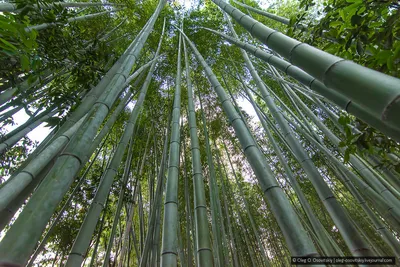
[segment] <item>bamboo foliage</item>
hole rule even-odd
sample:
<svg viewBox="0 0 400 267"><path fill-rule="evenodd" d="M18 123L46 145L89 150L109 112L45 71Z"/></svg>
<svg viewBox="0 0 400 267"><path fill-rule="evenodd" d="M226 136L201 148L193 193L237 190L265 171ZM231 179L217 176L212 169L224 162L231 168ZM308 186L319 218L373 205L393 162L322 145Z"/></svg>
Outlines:
<svg viewBox="0 0 400 267"><path fill-rule="evenodd" d="M165 2L161 1L158 6L156 11L152 17L148 26L138 40L138 44L132 52L125 56L125 63L120 73L115 75L106 89L102 96L91 109L86 119L55 164L40 187L31 198L24 210L2 241L0 245L0 258L4 259L8 261L22 264L26 262L47 222L51 216L56 206L70 186L77 172L82 164L86 162L91 152L89 148L91 141L100 125L103 121L119 93L121 85L125 82L125 78L120 74L124 73L126 77L133 65L136 61L143 46ZM38 203L46 203L46 207L38 209L36 208L43 206ZM27 235L20 235L20 229L23 229ZM21 250L24 251L22 257Z"/></svg>

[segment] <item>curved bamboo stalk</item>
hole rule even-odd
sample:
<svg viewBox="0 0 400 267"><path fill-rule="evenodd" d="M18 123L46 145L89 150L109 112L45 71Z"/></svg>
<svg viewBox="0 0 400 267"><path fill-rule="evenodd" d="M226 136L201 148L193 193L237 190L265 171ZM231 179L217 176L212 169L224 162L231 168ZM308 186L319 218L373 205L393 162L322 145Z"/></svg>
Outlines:
<svg viewBox="0 0 400 267"><path fill-rule="evenodd" d="M368 184L370 184L388 203L390 205L395 209L398 209L400 202L384 185L379 182L379 177L362 162L359 157L355 155L351 155L349 160L357 172L359 172L362 177L364 177ZM339 146L340 139L333 134L315 115L303 102L290 88L286 88L291 95L300 106L306 113L309 118L317 125L333 144L337 147L339 151L344 154L345 148ZM307 123L307 121L304 122Z"/></svg>
<svg viewBox="0 0 400 267"><path fill-rule="evenodd" d="M234 3L249 10L261 15L279 22L283 24L288 25L290 24L290 20L286 18L261 10L233 0Z"/></svg>
<svg viewBox="0 0 400 267"><path fill-rule="evenodd" d="M319 149L332 159L335 163L355 185L359 188L361 193L365 195L371 200L373 204L376 204L376 210L380 212L383 216L390 224L394 228L399 230L398 225L400 221L400 214L397 208L395 208L386 201L374 190L349 169L344 166L330 151L323 146L317 141L308 133L304 130L305 129L292 121L294 120L290 118L284 113L282 113L286 120L296 127L297 130L307 137L312 139L310 142L317 145ZM289 147L282 135L276 130L275 126L270 123L266 114L262 111L257 104L258 109L269 124L270 128L274 130L284 143Z"/></svg>
<svg viewBox="0 0 400 267"><path fill-rule="evenodd" d="M307 133L298 126L294 124L297 130L305 136L311 143L319 148L327 157L331 161L332 159L336 169L337 167L338 176L342 181L343 184L348 188L351 193L356 199L366 214L369 219L373 224L377 232L381 235L384 240L392 249L396 256L400 253L399 247L399 243L393 235L376 216L373 212L367 205L366 201L364 199L354 186L352 182L356 181L357 178L353 178L352 176L349 176L349 170L344 167L344 165L335 158L328 149L318 142ZM363 192L366 185L364 184L360 191Z"/></svg>
<svg viewBox="0 0 400 267"><path fill-rule="evenodd" d="M203 28L221 36L229 42L234 44L250 53L260 59L272 65L311 89L316 92L322 95L343 109L357 117L386 134L386 135L390 136L400 142L400 131L387 124L387 123L373 116L370 112L344 95L328 88L322 83L301 69L278 57L271 54L267 53L256 47L238 40L222 33L208 28Z"/></svg>
<svg viewBox="0 0 400 267"><path fill-rule="evenodd" d="M255 143L251 133L237 113L221 85L212 71L191 41L184 35L198 60L205 70L207 77L217 94L222 104L223 110L228 117L242 146L247 158L253 169L259 181L261 187L272 208L273 212L284 235L292 255L313 255L317 254L316 250L311 240L302 226L298 218L288 200L282 190L278 185L263 155Z"/></svg>
<svg viewBox="0 0 400 267"><path fill-rule="evenodd" d="M10 148L14 145L27 134L32 131L46 120L50 118L58 112L57 110L52 111L52 109L50 109L37 116L41 118L39 118L35 121L31 122L32 121L28 121L28 125L24 127L19 131L15 133L7 139L3 141L0 145L0 155L2 152L3 154L6 149Z"/></svg>
<svg viewBox="0 0 400 267"><path fill-rule="evenodd" d="M398 231L400 230L398 226L400 221L400 215L398 211L391 206L374 190L370 186L364 182L351 171L344 166L327 148L318 142L290 119L288 116L284 116L299 131L312 143L318 147L327 157L335 163L351 182L355 184L359 189L360 192L368 197L372 202L377 204L375 210L383 212L384 217L390 222L394 222L390 225Z"/></svg>
<svg viewBox="0 0 400 267"><path fill-rule="evenodd" d="M281 150L276 142L275 138L273 136L270 131L266 121L260 112L260 111L256 105L252 96L246 89L246 93L249 98L250 103L252 104L268 138L274 149L279 161L285 170L286 176L297 196L315 233L319 244L324 252L326 256L333 256L342 254L344 253L340 251L336 251L335 246L331 243L332 241L327 234L325 229L321 223L315 215L311 207L301 189L295 177L287 163L287 162L283 155ZM293 154L293 150L291 150Z"/></svg>
<svg viewBox="0 0 400 267"><path fill-rule="evenodd" d="M51 9L55 7L60 6L64 8L73 7L82 7L103 6L121 6L121 4L109 3L104 3L100 2L96 3L84 2L55 2L51 3L48 3L36 5L32 6L37 9ZM10 12L19 13L22 9L17 10L17 5L12 3L0 3L0 12Z"/></svg>
<svg viewBox="0 0 400 267"><path fill-rule="evenodd" d="M390 247L397 258L400 258L400 243L387 228L385 225L369 207L364 199L351 183L344 173L337 167L335 168L337 173L342 182L356 199L358 203L362 208L373 225L375 229L381 236L385 243Z"/></svg>
<svg viewBox="0 0 400 267"><path fill-rule="evenodd" d="M396 191L393 193L398 195L396 196L399 197L398 192L400 192L400 178L398 172L394 172L389 168L385 166L378 169L381 171L383 177L377 175L378 179L382 180L384 178L390 184L389 191L392 185ZM344 133L343 127L338 121L340 117L335 114L323 104L321 100L313 98L312 100L325 112L336 127L340 132ZM378 165L382 163L380 157L372 155L368 155L367 158L368 166L371 171L375 169L372 165ZM391 153L388 153L389 158L390 158L394 165L398 163L398 157ZM354 134L355 133L360 134L360 132L352 125L348 124Z"/></svg>
<svg viewBox="0 0 400 267"><path fill-rule="evenodd" d="M353 62L345 60L298 41L269 28L233 7L222 0L213 0L213 2L221 8L254 36L264 43L270 48L282 56L289 59L294 65L299 67L309 74L325 84L324 85L345 96L371 113L378 119L386 122L398 130L400 126L397 115L400 111L400 80L396 78L361 66Z"/></svg>
<svg viewBox="0 0 400 267"><path fill-rule="evenodd" d="M115 10L105 11L101 12L92 14L75 17L67 19L67 21L65 22L44 23L42 24L29 26L25 28L25 31L28 32L35 30L37 31L46 29L50 27L54 27L58 25L62 25L66 23L68 23L86 20L96 18L96 17L115 12L116 12L122 9L113 9Z"/></svg>

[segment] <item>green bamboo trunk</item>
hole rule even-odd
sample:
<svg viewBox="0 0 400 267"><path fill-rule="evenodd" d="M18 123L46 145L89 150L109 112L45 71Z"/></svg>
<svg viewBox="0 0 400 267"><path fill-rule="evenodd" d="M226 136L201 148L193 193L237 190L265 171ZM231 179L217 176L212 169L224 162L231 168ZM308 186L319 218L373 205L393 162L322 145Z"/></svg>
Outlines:
<svg viewBox="0 0 400 267"><path fill-rule="evenodd" d="M180 34L178 38L179 40L177 62L177 70L175 86L173 110L172 111L171 134L169 153L169 162L166 186L164 209L163 229L162 234L162 243L161 262L160 266L165 267L172 267L177 266L177 246L178 248L177 237L179 224L177 220L178 216L178 188L179 168L180 126L179 122L180 120L181 98L181 46L182 38Z"/></svg>
<svg viewBox="0 0 400 267"><path fill-rule="evenodd" d="M185 36L196 57L205 70L207 77L217 94L223 109L233 127L247 158L253 169L258 179L263 192L268 200L289 247L292 255L317 255L316 250L311 240L302 226L291 205L273 175L262 153L254 141L252 135L241 118L236 111L221 85L212 71L190 40Z"/></svg>
<svg viewBox="0 0 400 267"><path fill-rule="evenodd" d="M26 125L16 132L13 131L13 134L8 137L10 138L8 138L1 143L0 144L0 154L4 153L7 149L12 147L14 145L26 135L32 131L40 125L45 121L50 118L58 112L59 111L55 110L49 109L38 116L39 118L35 121L28 121Z"/></svg>
<svg viewBox="0 0 400 267"><path fill-rule="evenodd" d="M214 2L254 36L264 43L270 48L282 56L289 59L292 64L299 67L309 74L325 84L329 88L346 96L351 100L362 107L377 119L385 122L396 129L400 129L400 124L397 114L400 114L400 103L398 100L400 96L400 80L394 77L366 68L354 63L332 55L300 42L285 35L269 28L238 10L222 0L212 0Z"/></svg>
<svg viewBox="0 0 400 267"><path fill-rule="evenodd" d="M206 121L203 110L202 106L202 102L200 96L199 97L202 117L203 129L205 140L207 158L207 162L209 170L209 187L211 207L212 227L213 235L214 243L213 241L214 248L215 262L215 266L228 266L229 264L227 257L227 252L226 248L228 245L222 242L222 238L220 228L224 233L224 224L220 217L221 215L219 211L218 207L220 207L219 198L219 193L218 186L216 182L216 176L215 167L213 161ZM225 255L223 254L225 249Z"/></svg>
<svg viewBox="0 0 400 267"><path fill-rule="evenodd" d="M121 162L127 143L133 134L133 130L136 124L136 122L141 111L146 95L157 61L153 61L148 74L142 88L139 96L128 122L123 135L119 143L116 151L111 162L103 176L95 197L82 225L77 237L71 250L66 266L74 266L81 263L88 247L93 233L103 207L103 203L104 203L111 187L119 165ZM162 35L160 41L156 54L156 58L161 48Z"/></svg>
<svg viewBox="0 0 400 267"><path fill-rule="evenodd" d="M322 95L343 109L359 118L365 122L385 133L400 142L400 131L392 126L373 116L373 114L360 105L354 102L348 97L329 88L319 81L301 69L278 57L265 52L258 48L249 44L241 42L236 39L222 33L206 28L204 28L221 36L225 39L250 53L280 70L316 92Z"/></svg>
<svg viewBox="0 0 400 267"><path fill-rule="evenodd" d="M233 217L229 214L229 210L226 192L224 182L224 176L222 173L221 166L221 164L224 169L225 173L225 176L228 176L224 165L221 161L219 152L217 149L217 159L220 176L219 175L220 180L222 197L224 210L224 213L227 223L229 236L228 241L230 245L232 256L233 266L236 267L240 267L239 260L237 246L237 244L234 237L232 221Z"/></svg>
<svg viewBox="0 0 400 267"><path fill-rule="evenodd" d="M70 18L65 22L69 23L74 22L87 20L91 19L107 14L115 12L121 10L119 9L114 9L116 10L107 11L86 15ZM55 27L55 26L64 24L64 22L56 22L54 23L45 23L37 25L29 26L25 28L25 31L28 32L35 30L37 31L46 29L50 27Z"/></svg>
<svg viewBox="0 0 400 267"><path fill-rule="evenodd" d="M210 190L210 200L213 205L212 208L212 219L216 229L212 231L217 233L213 236L215 240L214 243L219 244L216 246L219 256L219 261L222 266L231 266L229 261L228 244L224 221L222 216L223 216L219 194L220 193L219 188L217 182L215 166L213 161L212 154L206 120L205 114L204 114L202 102L200 94L200 90L198 90L199 94L199 99L202 118L203 128L206 146L207 162L209 170L210 180L209 184ZM221 231L218 230L221 228Z"/></svg>
<svg viewBox="0 0 400 267"><path fill-rule="evenodd" d="M122 178L122 184L121 188L119 192L118 201L111 230L106 251L103 262L103 267L107 267L109 263L111 250L114 242L114 238L118 222L120 221L122 206L124 202L124 195L126 186L130 175L133 155L134 154L133 150L134 136L132 136L129 145L128 151L128 155L125 163L124 172ZM151 135L149 135L146 143L145 152L143 156L144 157L146 156L146 152L149 141Z"/></svg>
<svg viewBox="0 0 400 267"><path fill-rule="evenodd" d="M80 189L83 182L84 182L87 175L97 158L101 151L103 146L104 146L106 140L105 140L96 153L94 157L78 182L63 206L60 210L57 216L53 221L47 232L36 249L34 253L30 259L28 265L27 263L27 267L29 267L33 266L34 262L37 257L41 252L46 244L49 238L53 232L58 223L62 217L65 210L70 207L70 204L74 197L75 197L75 193Z"/></svg>
<svg viewBox="0 0 400 267"><path fill-rule="evenodd" d="M249 10L261 15L279 22L283 24L288 25L290 24L290 20L286 18L261 10L233 0L234 3Z"/></svg>
<svg viewBox="0 0 400 267"><path fill-rule="evenodd" d="M400 202L386 187L379 182L379 177L371 170L355 155L350 155L350 162L358 173L363 177L364 177L368 184L376 190L394 209L398 209ZM344 154L345 149L343 147L339 147L340 139L333 134L314 114L303 102L290 88L286 88L289 92L294 98L295 100L301 107L306 113L309 118L317 125L333 144L337 147L339 151Z"/></svg>
<svg viewBox="0 0 400 267"><path fill-rule="evenodd" d="M0 188L0 211L4 209L9 205L11 201L17 197L26 186L35 179L38 175L60 152L65 146L83 122L84 118L83 118L74 125L74 126L67 131L48 146L36 157L20 172L16 175L9 179L5 185Z"/></svg>
<svg viewBox="0 0 400 267"><path fill-rule="evenodd" d="M68 7L84 7L103 6L111 6L115 5L118 6L118 4L108 3L104 3L98 2L100 3L79 2L69 2L71 3L65 2L54 2L50 4L44 4L34 5L34 8L41 9L49 9L60 6L65 8ZM0 3L0 11L3 12L10 12L19 13L20 10L17 9L17 5L12 3Z"/></svg>
<svg viewBox="0 0 400 267"><path fill-rule="evenodd" d="M190 77L190 71L188 55L187 54L185 42L184 43L185 61L188 98L188 117L190 134L192 161L192 172L193 180L195 219L196 224L197 250L196 252L198 260L198 264L201 266L213 266L213 254L211 249L209 229L208 225L206 199L204 188L204 179L202 173L202 167L200 159L200 146L197 133L197 128L196 119L193 96L192 85Z"/></svg>
<svg viewBox="0 0 400 267"><path fill-rule="evenodd" d="M356 199L366 214L369 219L373 224L377 232L381 235L384 240L392 249L396 256L399 254L399 243L392 234L377 217L369 207L364 199L354 186L352 182L353 182L358 178L354 178L354 175L350 177L351 172L339 161L332 155L330 151L317 141L308 134L304 132L304 130L296 126L297 129L313 144L319 148L327 157L329 161L333 161L334 165L335 165L334 170L338 173L338 177L342 180L342 182ZM361 186L360 191L365 193L365 187ZM377 200L376 196L374 199Z"/></svg>
<svg viewBox="0 0 400 267"><path fill-rule="evenodd" d="M144 247L141 257L140 262L140 267L146 267L148 254L152 249L153 257L156 257L157 262L158 254L159 252L154 250L152 246L157 247L159 242L155 242L152 240L158 240L159 236L160 226L159 224L160 218L162 200L162 196L164 185L165 170L167 167L167 163L168 143L170 136L170 127L167 127L163 147L163 151L160 165L157 177L157 181L156 192L153 207L151 211L149 227L146 235ZM170 115L167 125L169 126L172 119ZM157 266L160 264L156 264Z"/></svg>
<svg viewBox="0 0 400 267"><path fill-rule="evenodd" d="M350 218L346 217L343 207L338 203L333 193L323 179L301 144L295 137L289 126L281 114L276 105L269 92L271 90L265 86L254 67L249 58L244 50L242 52L246 65L250 72L269 110L282 131L284 136L305 172L312 183L325 207L339 229L347 245L354 256L366 256L370 255L367 244L364 241L362 237L351 222ZM320 227L318 233L319 233L324 246L324 252L328 255L337 255L332 245L328 241L321 228ZM228 19L232 33L237 37L232 25Z"/></svg>

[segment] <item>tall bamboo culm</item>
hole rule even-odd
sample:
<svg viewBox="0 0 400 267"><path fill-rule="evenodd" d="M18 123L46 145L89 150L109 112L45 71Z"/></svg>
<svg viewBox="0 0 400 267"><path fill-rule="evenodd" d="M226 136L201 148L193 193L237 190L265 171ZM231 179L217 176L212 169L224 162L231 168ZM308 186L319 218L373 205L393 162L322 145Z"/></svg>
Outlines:
<svg viewBox="0 0 400 267"><path fill-rule="evenodd" d="M287 198L274 177L263 155L255 143L251 133L235 109L218 80L212 71L191 41L184 35L196 57L205 70L207 77L217 94L223 109L233 127L247 158L253 169L258 179L263 192L269 201L274 214L284 235L290 250L293 255L317 255L317 252L310 238L305 231Z"/></svg>
<svg viewBox="0 0 400 267"><path fill-rule="evenodd" d="M182 39L180 34L178 39L177 73L175 85L174 102L172 112L171 131L171 135L169 153L169 161L164 207L164 213L162 237L161 267L172 267L177 266L178 229L179 225L177 220L178 216L178 186L179 170L180 124L181 94L181 45Z"/></svg>

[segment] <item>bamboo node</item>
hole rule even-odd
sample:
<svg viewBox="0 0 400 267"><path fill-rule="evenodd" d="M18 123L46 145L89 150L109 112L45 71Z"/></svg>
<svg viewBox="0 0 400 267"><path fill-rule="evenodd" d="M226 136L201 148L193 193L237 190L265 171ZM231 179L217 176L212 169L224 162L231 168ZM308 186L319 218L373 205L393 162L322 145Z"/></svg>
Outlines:
<svg viewBox="0 0 400 267"><path fill-rule="evenodd" d="M331 199L335 199L335 197L336 196L333 195L329 196L322 200L325 201Z"/></svg>
<svg viewBox="0 0 400 267"><path fill-rule="evenodd" d="M345 111L348 112L348 108L352 102L350 99L347 104L345 106Z"/></svg>
<svg viewBox="0 0 400 267"><path fill-rule="evenodd" d="M83 258L86 257L82 254L77 252L72 252L68 254L71 255L77 255Z"/></svg>
<svg viewBox="0 0 400 267"><path fill-rule="evenodd" d="M96 201L91 202L94 204L98 204L99 205L104 209L105 207L103 203Z"/></svg>
<svg viewBox="0 0 400 267"><path fill-rule="evenodd" d="M292 62L292 54L296 48L302 45L307 45L304 43L299 43L295 45L289 52L289 57L288 59L291 64Z"/></svg>
<svg viewBox="0 0 400 267"><path fill-rule="evenodd" d="M71 156L77 159L78 160L80 165L82 164L82 160L76 155L72 153L64 152L60 154L59 157L64 156L64 155L67 156Z"/></svg>
<svg viewBox="0 0 400 267"><path fill-rule="evenodd" d="M167 201L163 204L165 205L170 204L170 203L178 205L178 202L176 201Z"/></svg>
<svg viewBox="0 0 400 267"><path fill-rule="evenodd" d="M163 251L161 255L169 254L173 254L177 256L179 254L177 252L173 251Z"/></svg>
<svg viewBox="0 0 400 267"><path fill-rule="evenodd" d="M29 174L27 175L31 176L31 180L33 180L35 177L33 174L28 171L24 170L22 170L21 173L23 172Z"/></svg>
<svg viewBox="0 0 400 267"><path fill-rule="evenodd" d="M267 187L264 191L263 190L264 194L269 190L276 187L280 188L280 186L278 185L274 185Z"/></svg>
<svg viewBox="0 0 400 267"><path fill-rule="evenodd" d="M211 252L212 250L209 248L201 248L197 249L198 254L200 251L206 250Z"/></svg>
<svg viewBox="0 0 400 267"><path fill-rule="evenodd" d="M382 113L381 118L382 120L386 120L387 118L388 113L389 109L399 102L400 102L400 95L397 95L384 109Z"/></svg>
<svg viewBox="0 0 400 267"><path fill-rule="evenodd" d="M325 82L325 80L329 71L335 66L342 62L347 61L349 60L341 59L337 61L327 68L327 69L323 74L322 82L326 85Z"/></svg>

